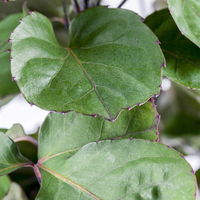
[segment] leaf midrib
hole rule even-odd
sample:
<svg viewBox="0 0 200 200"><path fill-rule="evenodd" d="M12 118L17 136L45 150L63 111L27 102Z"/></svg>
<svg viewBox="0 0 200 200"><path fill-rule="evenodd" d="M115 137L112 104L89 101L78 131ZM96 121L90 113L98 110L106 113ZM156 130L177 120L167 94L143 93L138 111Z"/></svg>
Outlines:
<svg viewBox="0 0 200 200"><path fill-rule="evenodd" d="M91 192L89 191L85 188L77 183L73 181L67 177L62 175L47 167L43 165L38 164L38 167L42 169L48 173L52 175L62 181L72 186L73 187L74 187L87 194L96 200L104 200L100 198Z"/></svg>
<svg viewBox="0 0 200 200"><path fill-rule="evenodd" d="M82 63L79 59L78 57L71 48L67 48L67 49L69 53L74 59L78 64L81 70L84 74L93 88L95 93L97 96L97 97L103 106L109 117L110 119L112 116L112 115L108 109L100 95L99 95L97 90L96 89L96 84L90 76L82 64Z"/></svg>

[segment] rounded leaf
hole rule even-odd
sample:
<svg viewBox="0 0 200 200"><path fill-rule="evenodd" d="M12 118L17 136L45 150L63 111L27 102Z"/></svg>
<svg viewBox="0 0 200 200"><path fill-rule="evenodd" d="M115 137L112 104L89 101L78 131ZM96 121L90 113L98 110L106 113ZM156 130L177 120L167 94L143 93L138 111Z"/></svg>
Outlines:
<svg viewBox="0 0 200 200"><path fill-rule="evenodd" d="M196 180L191 168L188 164L176 151L161 144L138 139L134 140L126 140L104 141L97 143L91 143L83 147L79 150L74 150L66 152L61 152L52 156L45 160L41 160L38 164L42 174L42 183L40 191L36 200L56 199L63 200L75 200L79 199L90 200L116 200L120 199L127 200L195 200Z"/></svg>
<svg viewBox="0 0 200 200"><path fill-rule="evenodd" d="M199 12L200 8L200 1L198 0L168 0L168 5L170 12L176 23L179 28L183 34L199 47L200 47L200 22L199 24L200 18Z"/></svg>
<svg viewBox="0 0 200 200"><path fill-rule="evenodd" d="M162 49L166 59L167 67L163 69L163 74L172 80L187 87L200 89L200 49L193 43L183 35L181 34L169 12L166 8L165 10L158 11L147 17L145 23L149 26L159 39L161 43L161 49Z"/></svg>
<svg viewBox="0 0 200 200"><path fill-rule="evenodd" d="M141 102L145 102L152 96L158 93L161 80L161 71L160 66L165 61L155 36L141 21L140 17L131 11L119 9L110 9L103 7L96 7L81 13L72 21L69 31L69 44L67 48L62 47L57 41L50 21L45 17L38 13L34 13L24 18L12 35L12 73L16 80L18 85L28 101L35 104L40 107L48 110L63 111L73 110L79 112L92 115L98 114L108 119L115 119L121 109L134 106Z"/></svg>

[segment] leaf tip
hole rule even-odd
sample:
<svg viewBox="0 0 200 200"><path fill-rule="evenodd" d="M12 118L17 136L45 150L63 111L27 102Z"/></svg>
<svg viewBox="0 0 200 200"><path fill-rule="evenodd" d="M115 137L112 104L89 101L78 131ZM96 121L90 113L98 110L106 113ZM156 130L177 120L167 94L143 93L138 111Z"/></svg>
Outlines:
<svg viewBox="0 0 200 200"><path fill-rule="evenodd" d="M166 67L166 63L164 62L162 63L161 64L161 68L165 68Z"/></svg>
<svg viewBox="0 0 200 200"><path fill-rule="evenodd" d="M159 45L162 43L158 40L156 40L155 43Z"/></svg>
<svg viewBox="0 0 200 200"><path fill-rule="evenodd" d="M141 22L144 22L144 18L142 17L140 17Z"/></svg>

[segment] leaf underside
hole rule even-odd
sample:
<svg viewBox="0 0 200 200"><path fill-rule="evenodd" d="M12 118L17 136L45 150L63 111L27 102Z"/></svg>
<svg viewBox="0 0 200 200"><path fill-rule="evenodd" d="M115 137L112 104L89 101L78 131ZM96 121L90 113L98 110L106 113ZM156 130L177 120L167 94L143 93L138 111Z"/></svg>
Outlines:
<svg viewBox="0 0 200 200"><path fill-rule="evenodd" d="M175 23L168 10L167 9L158 11L149 16L144 22L149 26L159 39L161 43L161 47L164 53L167 63L167 67L163 71L165 76L174 81L187 87L200 89L200 49L188 39L183 35L181 33L178 29Z"/></svg>
<svg viewBox="0 0 200 200"><path fill-rule="evenodd" d="M50 21L45 17L38 13L34 13L24 18L12 35L12 74L16 79L18 85L28 101L35 104L40 107L48 110L63 111L67 111L72 110L90 115L97 114L109 119L115 119L122 108L132 107L142 102L146 102L150 97L158 93L161 80L161 71L160 66L164 62L164 58L158 44L156 44L157 39L151 31L143 24L138 16L130 11L119 9L110 9L102 7L98 7L87 10L76 17L71 23L69 35L69 44L67 48L61 47L56 40Z"/></svg>
<svg viewBox="0 0 200 200"><path fill-rule="evenodd" d="M199 0L168 0L168 7L172 16L174 19L177 25L183 34L199 47L200 47L200 39L199 41L200 33L200 25L199 27L200 16L199 14L200 4Z"/></svg>

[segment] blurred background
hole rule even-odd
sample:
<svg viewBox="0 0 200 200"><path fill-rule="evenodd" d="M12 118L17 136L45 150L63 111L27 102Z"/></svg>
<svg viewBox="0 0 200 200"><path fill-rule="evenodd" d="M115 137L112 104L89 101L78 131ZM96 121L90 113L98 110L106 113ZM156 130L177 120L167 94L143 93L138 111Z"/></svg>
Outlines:
<svg viewBox="0 0 200 200"><path fill-rule="evenodd" d="M190 163L195 173L200 167L200 91L193 90L176 84L165 78L162 80L162 89L159 97L157 100L157 107L161 117L160 130L161 142L172 147L173 147L185 155L186 160ZM48 112L26 102L22 95L18 95L7 97L13 99L7 104L1 107L1 103L9 99L0 100L0 128L10 129L13 124L20 123L28 134L35 133L41 125L48 113ZM134 11L144 18L145 18L156 10L158 10L167 6L166 0L128 0L122 7ZM103 0L101 4L111 7L116 7L123 1L119 0Z"/></svg>

